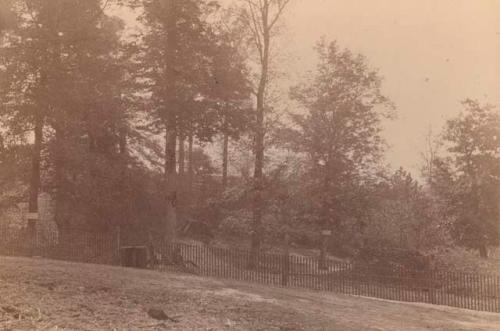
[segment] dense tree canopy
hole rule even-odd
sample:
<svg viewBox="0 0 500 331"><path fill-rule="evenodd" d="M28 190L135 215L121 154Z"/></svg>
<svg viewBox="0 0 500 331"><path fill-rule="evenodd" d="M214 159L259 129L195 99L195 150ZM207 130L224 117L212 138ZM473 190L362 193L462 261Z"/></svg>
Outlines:
<svg viewBox="0 0 500 331"><path fill-rule="evenodd" d="M432 186L441 199L448 213L453 216L453 234L457 242L468 247L479 249L483 257L487 257L487 247L493 244L498 245L499 241L500 207L500 149L500 114L491 105L482 105L473 100L463 101L464 111L454 119L449 120L443 134L444 143L448 154L436 160L435 172L432 181Z"/></svg>
<svg viewBox="0 0 500 331"><path fill-rule="evenodd" d="M449 120L435 145L430 139L422 181L407 169L385 165L383 125L394 117L394 106L384 94L381 72L370 67L368 59L341 47L337 42L323 39L317 44L317 67L302 81L291 83L290 93L271 98L273 84L279 85L275 72L282 21L292 0L239 0L229 11L216 1L182 0L0 0L0 188L0 211L19 202L28 202L30 216L26 227L32 235L37 228L38 196L43 192L51 196L55 223L62 238L82 229L103 232L119 230L143 238L172 241L199 226L223 241L230 238L250 245L253 252L250 267L255 267L259 250L291 237L291 244L319 249L322 229L334 233L322 246L336 254L355 258L359 252L374 247L431 252L443 247L470 249L486 258L489 248L500 245L500 116L494 107L471 100L463 101L463 113ZM115 16L117 9L137 13L136 31L129 34L125 22ZM270 125L270 113L279 113L279 125Z"/></svg>
<svg viewBox="0 0 500 331"><path fill-rule="evenodd" d="M382 120L390 116L390 103L380 92L381 80L377 72L369 69L364 58L347 50L340 50L335 42L329 43L322 41L316 46L320 60L315 74L309 81L292 88L292 96L306 110L305 114L296 114L292 118L297 129L288 133L292 147L301 152L308 153L311 176L314 180L312 194L317 197L322 210L325 226L333 220L341 218L342 209L348 209L346 198L366 177L376 171L385 144L380 135Z"/></svg>

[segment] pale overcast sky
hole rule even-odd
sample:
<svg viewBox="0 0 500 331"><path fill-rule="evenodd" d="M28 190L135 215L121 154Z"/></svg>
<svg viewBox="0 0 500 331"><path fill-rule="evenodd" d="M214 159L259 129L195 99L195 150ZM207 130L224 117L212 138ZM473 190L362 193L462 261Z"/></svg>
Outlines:
<svg viewBox="0 0 500 331"><path fill-rule="evenodd" d="M294 5L290 7L286 16L286 27L281 45L287 56L281 67L292 80L313 67L315 56L313 46L321 36L338 41L341 46L365 55L372 67L378 68L384 79L384 92L396 104L399 118L386 126L385 135L390 146L386 159L396 168L401 165L415 171L419 158L419 151L423 148L422 137L431 124L435 132L441 129L446 119L460 112L460 100L469 97L500 105L500 0L294 0ZM234 3L239 0L222 0L227 3Z"/></svg>
<svg viewBox="0 0 500 331"><path fill-rule="evenodd" d="M386 127L385 135L391 147L386 158L395 167L403 166L415 170L419 159L419 151L423 148L422 137L431 124L435 132L441 129L446 119L460 112L460 100L468 97L495 104L500 106L500 0L295 0L296 4L290 9L287 19L287 27L292 36L285 45L296 58L292 68L299 71L303 68L310 68L314 53L311 48L322 35L338 41L340 45L365 55L372 66L379 69L384 78L384 92L396 104L399 118Z"/></svg>

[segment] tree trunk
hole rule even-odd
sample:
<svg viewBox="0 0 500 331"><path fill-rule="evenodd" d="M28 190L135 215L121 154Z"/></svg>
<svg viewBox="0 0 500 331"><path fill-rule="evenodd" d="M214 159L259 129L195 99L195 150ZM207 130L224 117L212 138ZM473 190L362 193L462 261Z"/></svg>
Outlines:
<svg viewBox="0 0 500 331"><path fill-rule="evenodd" d="M126 164L126 157L128 156L127 143L127 133L126 129L122 128L121 128L119 132L119 151L123 162L125 166Z"/></svg>
<svg viewBox="0 0 500 331"><path fill-rule="evenodd" d="M331 216L330 187L332 181L331 178L331 173L333 165L332 163L334 154L333 151L329 151L323 170L324 173L322 203L322 231L330 231L331 227L331 223L330 220ZM328 241L329 237L322 233L321 235L322 241L320 250L319 267L321 269L326 269L326 261Z"/></svg>
<svg viewBox="0 0 500 331"><path fill-rule="evenodd" d="M179 158L178 163L178 169L179 177L182 179L185 173L185 135L180 135L179 138L178 154Z"/></svg>
<svg viewBox="0 0 500 331"><path fill-rule="evenodd" d="M254 179L253 218L250 267L255 267L257 264L257 257L260 250L262 236L263 192L263 177L264 155L265 148L264 144L265 136L264 110L265 104L265 96L268 80L270 36L268 17L268 7L267 2L262 12L263 30L263 46L261 64L261 73L257 93L256 125L255 140L255 158Z"/></svg>
<svg viewBox="0 0 500 331"><path fill-rule="evenodd" d="M178 138L178 182L177 207L177 214L178 222L184 219L186 213L187 199L188 199L186 178L185 173L185 142L186 138L185 135L180 135Z"/></svg>
<svg viewBox="0 0 500 331"><path fill-rule="evenodd" d="M477 246L481 259L488 259L487 242L487 235L483 220L482 221L481 215L482 215L480 207L480 196L478 175L474 171L470 165L469 168L469 174L471 174L472 180L472 204L473 202L472 210L476 216L474 221L477 233L475 239L477 242Z"/></svg>
<svg viewBox="0 0 500 331"><path fill-rule="evenodd" d="M31 240L33 244L36 239L36 224L38 220L38 199L40 188L40 169L43 134L43 117L38 111L35 118L34 137L34 142L32 154L32 164L30 184L29 195L29 204L28 208L29 212L28 221L28 226L29 240Z"/></svg>
<svg viewBox="0 0 500 331"><path fill-rule="evenodd" d="M480 244L479 249L479 253L481 258L483 259L487 259L488 257L488 252L487 248L485 244Z"/></svg>
<svg viewBox="0 0 500 331"><path fill-rule="evenodd" d="M222 185L224 190L226 189L228 181L228 154L229 140L229 136L226 131L224 134L223 141L222 162Z"/></svg>
<svg viewBox="0 0 500 331"><path fill-rule="evenodd" d="M169 242L173 241L176 237L177 215L176 205L177 195L177 184L176 161L176 142L177 138L175 129L171 128L166 129L165 140L165 194L165 212L164 235L166 241Z"/></svg>
<svg viewBox="0 0 500 331"><path fill-rule="evenodd" d="M66 197L64 188L65 184L64 177L64 157L65 153L64 148L64 140L65 135L60 128L55 128L55 146L54 165L55 197L55 205L54 216L55 222L58 228L59 236L59 241L63 243L69 240L70 224L66 214L65 201Z"/></svg>
<svg viewBox="0 0 500 331"><path fill-rule="evenodd" d="M38 213L38 197L40 186L40 169L41 155L43 135L43 120L41 116L37 114L35 121L34 136L34 142L32 156L31 178L30 181L29 208L29 213Z"/></svg>
<svg viewBox="0 0 500 331"><path fill-rule="evenodd" d="M187 169L188 175L187 181L188 183L188 192L191 192L193 183L194 172L193 163L193 135L194 134L190 133L188 139L188 157L187 155L188 163Z"/></svg>
<svg viewBox="0 0 500 331"><path fill-rule="evenodd" d="M131 219L131 203L130 184L128 178L128 159L127 136L127 131L123 126L119 131L119 149L121 164L119 189L122 197L121 207L121 218L115 221L121 232L121 227L124 223L128 223Z"/></svg>
<svg viewBox="0 0 500 331"><path fill-rule="evenodd" d="M253 224L252 229L251 252L251 265L253 268L256 264L256 259L260 250L262 231L262 223L263 205L262 192L264 150L264 141L263 124L263 108L258 115L258 125L256 137L255 156L254 181L253 186L254 193L253 200Z"/></svg>
<svg viewBox="0 0 500 331"><path fill-rule="evenodd" d="M176 237L177 215L177 206L176 208L177 192L176 150L177 136L177 112L179 112L176 92L177 86L177 79L178 73L175 68L177 60L176 56L177 44L177 29L176 25L177 15L177 4L176 0L168 0L166 4L168 17L166 29L167 35L167 50L165 55L166 61L167 76L165 90L167 102L167 108L164 113L165 129L165 169L164 174L165 178L165 217L163 231L164 238L169 242L173 241Z"/></svg>
<svg viewBox="0 0 500 331"><path fill-rule="evenodd" d="M321 236L321 242L319 262L319 268L323 270L326 266L327 244L328 237L322 233ZM328 231L329 229L328 224L329 226L329 205L324 196L323 201L322 212L323 216L322 225L322 232L324 231ZM328 192L327 190L324 190L323 195L327 197Z"/></svg>

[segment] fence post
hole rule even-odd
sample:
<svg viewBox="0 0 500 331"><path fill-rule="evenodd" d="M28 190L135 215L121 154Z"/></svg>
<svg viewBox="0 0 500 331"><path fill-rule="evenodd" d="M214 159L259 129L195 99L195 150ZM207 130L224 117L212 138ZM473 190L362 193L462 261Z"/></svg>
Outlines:
<svg viewBox="0 0 500 331"><path fill-rule="evenodd" d="M285 234L285 252L282 258L282 271L281 284L283 287L287 287L289 279L290 263L289 241L289 234Z"/></svg>

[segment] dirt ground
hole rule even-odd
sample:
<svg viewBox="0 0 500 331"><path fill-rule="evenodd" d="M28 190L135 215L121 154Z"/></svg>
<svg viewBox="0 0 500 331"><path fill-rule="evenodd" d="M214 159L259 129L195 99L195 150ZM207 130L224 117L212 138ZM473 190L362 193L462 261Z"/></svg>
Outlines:
<svg viewBox="0 0 500 331"><path fill-rule="evenodd" d="M403 303L305 291L282 289L235 282L201 278L177 273L164 273L115 267L72 263L35 259L0 257L0 330L217 330L308 331L376 331L448 330L453 331L500 331L500 314L486 313L430 305ZM149 317L147 312L151 309L161 309L175 321L162 322Z"/></svg>

